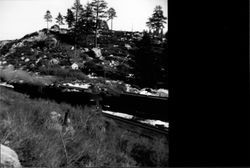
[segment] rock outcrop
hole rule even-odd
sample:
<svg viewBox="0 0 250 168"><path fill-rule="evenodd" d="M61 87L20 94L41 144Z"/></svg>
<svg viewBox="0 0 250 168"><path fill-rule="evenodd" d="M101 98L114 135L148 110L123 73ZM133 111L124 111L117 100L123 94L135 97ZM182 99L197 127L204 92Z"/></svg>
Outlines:
<svg viewBox="0 0 250 168"><path fill-rule="evenodd" d="M22 167L18 158L18 156L16 152L10 148L4 145L0 144L0 167L3 168L22 168Z"/></svg>
<svg viewBox="0 0 250 168"><path fill-rule="evenodd" d="M71 66L72 69L74 70L78 70L79 68L79 67L77 63L73 63Z"/></svg>
<svg viewBox="0 0 250 168"><path fill-rule="evenodd" d="M97 48L92 48L93 53L94 51L95 57L100 58L102 56L101 49Z"/></svg>

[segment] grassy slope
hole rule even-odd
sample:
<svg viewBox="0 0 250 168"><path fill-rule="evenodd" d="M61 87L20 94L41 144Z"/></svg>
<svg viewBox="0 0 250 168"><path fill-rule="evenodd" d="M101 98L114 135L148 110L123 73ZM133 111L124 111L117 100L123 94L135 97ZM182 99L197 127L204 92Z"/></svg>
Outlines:
<svg viewBox="0 0 250 168"><path fill-rule="evenodd" d="M32 100L26 95L15 92L6 88L0 87L0 137L1 143L6 143L16 151L23 166L50 167L58 167L67 165L69 167L92 166L116 166L120 167L129 166L166 166L168 158L168 146L165 139L161 139L153 141L146 139L117 128L115 124L111 121L107 123L100 113L93 108L87 108L83 109L79 107L73 107L67 104L59 104L45 100ZM74 135L64 134L60 137L60 132L48 128L47 125L50 121L49 115L52 110L62 114L69 110L73 127L76 131ZM63 144L65 142L66 150L66 154Z"/></svg>

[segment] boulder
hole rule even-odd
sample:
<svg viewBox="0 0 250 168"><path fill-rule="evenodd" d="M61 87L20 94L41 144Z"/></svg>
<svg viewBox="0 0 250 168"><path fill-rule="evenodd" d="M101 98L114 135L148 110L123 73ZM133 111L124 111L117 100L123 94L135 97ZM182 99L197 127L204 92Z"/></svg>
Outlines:
<svg viewBox="0 0 250 168"><path fill-rule="evenodd" d="M0 167L3 168L22 168L22 167L18 158L18 156L16 152L10 148L4 145L0 144Z"/></svg>
<svg viewBox="0 0 250 168"><path fill-rule="evenodd" d="M125 48L128 50L132 49L132 48L129 44L125 44Z"/></svg>
<svg viewBox="0 0 250 168"><path fill-rule="evenodd" d="M79 68L79 67L77 63L73 63L71 66L72 69L74 70L78 70Z"/></svg>
<svg viewBox="0 0 250 168"><path fill-rule="evenodd" d="M54 58L50 60L49 63L51 65L55 65L59 64L59 60Z"/></svg>
<svg viewBox="0 0 250 168"><path fill-rule="evenodd" d="M28 62L31 60L28 58L27 58L23 61Z"/></svg>
<svg viewBox="0 0 250 168"><path fill-rule="evenodd" d="M83 52L89 52L89 49L87 48L82 49L85 51Z"/></svg>
<svg viewBox="0 0 250 168"><path fill-rule="evenodd" d="M100 58L102 56L101 49L97 48L92 48L93 53L94 51L95 57Z"/></svg>

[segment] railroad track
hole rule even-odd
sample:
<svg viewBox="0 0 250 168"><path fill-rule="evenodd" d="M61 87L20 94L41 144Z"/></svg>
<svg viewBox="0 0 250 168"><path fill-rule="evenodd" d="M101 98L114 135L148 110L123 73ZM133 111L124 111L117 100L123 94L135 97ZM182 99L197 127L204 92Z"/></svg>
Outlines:
<svg viewBox="0 0 250 168"><path fill-rule="evenodd" d="M104 117L111 119L115 121L119 127L127 129L132 132L134 132L141 135L146 136L151 138L155 136L167 136L168 134L168 130L166 129L157 128L154 126L148 125L150 124L141 123L138 121L124 118L120 117L105 113L102 113Z"/></svg>
<svg viewBox="0 0 250 168"><path fill-rule="evenodd" d="M111 119L115 121L119 127L127 129L130 131L134 132L143 136L146 136L151 138L155 138L155 136L168 136L168 131L167 127L166 129L157 128L148 124L142 123L141 123L138 121L124 118L120 117L105 113L102 113L104 117Z"/></svg>

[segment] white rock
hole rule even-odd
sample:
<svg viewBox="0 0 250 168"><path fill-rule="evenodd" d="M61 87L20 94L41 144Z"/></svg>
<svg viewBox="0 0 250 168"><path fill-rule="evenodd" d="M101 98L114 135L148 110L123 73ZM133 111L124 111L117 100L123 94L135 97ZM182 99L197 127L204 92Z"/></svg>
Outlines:
<svg viewBox="0 0 250 168"><path fill-rule="evenodd" d="M93 79L99 78L97 77L92 74L88 74L88 76L87 74L88 78Z"/></svg>
<svg viewBox="0 0 250 168"><path fill-rule="evenodd" d="M128 78L129 76L130 78L135 76L133 75L135 74L128 74Z"/></svg>
<svg viewBox="0 0 250 168"><path fill-rule="evenodd" d="M87 52L90 50L88 48L84 48L84 51Z"/></svg>
<svg viewBox="0 0 250 168"><path fill-rule="evenodd" d="M51 65L55 65L59 64L59 60L54 58L49 61L49 62Z"/></svg>
<svg viewBox="0 0 250 168"><path fill-rule="evenodd" d="M125 44L125 47L129 50L132 48L129 44Z"/></svg>
<svg viewBox="0 0 250 168"><path fill-rule="evenodd" d="M35 64L39 63L42 58L40 57L35 63L37 63Z"/></svg>
<svg viewBox="0 0 250 168"><path fill-rule="evenodd" d="M20 168L22 167L18 158L18 156L16 152L10 148L4 145L0 144L0 161L1 159L0 163L1 168Z"/></svg>
<svg viewBox="0 0 250 168"><path fill-rule="evenodd" d="M96 58L97 56L98 58L102 56L101 51L101 49L97 48L92 48L92 50L95 54Z"/></svg>
<svg viewBox="0 0 250 168"><path fill-rule="evenodd" d="M26 57L25 62L29 62L30 60L31 59L27 58Z"/></svg>
<svg viewBox="0 0 250 168"><path fill-rule="evenodd" d="M78 70L79 68L79 67L77 63L73 63L71 66L72 69L74 70Z"/></svg>
<svg viewBox="0 0 250 168"><path fill-rule="evenodd" d="M21 60L24 60L25 58L26 57L21 57Z"/></svg>

